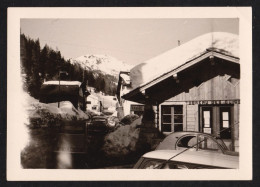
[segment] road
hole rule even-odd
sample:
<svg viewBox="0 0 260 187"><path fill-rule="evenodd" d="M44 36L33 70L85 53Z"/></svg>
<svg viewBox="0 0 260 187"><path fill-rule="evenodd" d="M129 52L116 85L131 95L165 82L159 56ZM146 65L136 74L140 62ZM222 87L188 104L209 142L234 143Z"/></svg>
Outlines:
<svg viewBox="0 0 260 187"><path fill-rule="evenodd" d="M58 137L57 150L54 151L56 160L55 168L66 169L80 169L101 168L105 165L104 160L105 160L104 155L102 152L102 147L104 142L104 138L106 134L99 133L93 134L89 133L86 124L85 124L81 126L70 125L72 126L67 126L62 129L60 133L58 133Z"/></svg>
<svg viewBox="0 0 260 187"><path fill-rule="evenodd" d="M32 168L65 169L87 169L102 168L113 165L108 158L105 157L102 151L102 147L104 143L104 138L106 134L91 134L87 132L86 123L78 125L73 124L71 125L67 125L62 128L40 128L28 129L30 138L29 144L22 150L21 155L21 163L23 168Z"/></svg>

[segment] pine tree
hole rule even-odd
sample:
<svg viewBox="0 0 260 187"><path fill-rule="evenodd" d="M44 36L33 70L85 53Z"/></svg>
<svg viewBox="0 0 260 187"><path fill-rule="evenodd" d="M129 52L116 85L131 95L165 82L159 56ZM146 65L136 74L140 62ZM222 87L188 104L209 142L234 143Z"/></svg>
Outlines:
<svg viewBox="0 0 260 187"><path fill-rule="evenodd" d="M49 47L46 44L42 50L41 50L39 62L39 71L41 78L42 82L46 77L46 67L45 67L48 60Z"/></svg>
<svg viewBox="0 0 260 187"><path fill-rule="evenodd" d="M32 97L39 98L40 88L44 80L59 80L59 71L66 71L70 75L66 77L62 77L62 79L70 80L74 81L75 80L83 82L83 75L85 72L85 80L87 80L89 86L96 88L96 91L101 91L107 94L112 95L116 92L116 86L114 83L116 80L114 76L108 75L104 75L97 71L85 70L78 64L71 64L70 60L65 60L61 55L60 51L52 49L46 45L41 50L39 39L33 40L27 37L23 34L20 35L21 44L20 42L20 51L21 55L20 59L21 63L21 72L25 79L24 88Z"/></svg>

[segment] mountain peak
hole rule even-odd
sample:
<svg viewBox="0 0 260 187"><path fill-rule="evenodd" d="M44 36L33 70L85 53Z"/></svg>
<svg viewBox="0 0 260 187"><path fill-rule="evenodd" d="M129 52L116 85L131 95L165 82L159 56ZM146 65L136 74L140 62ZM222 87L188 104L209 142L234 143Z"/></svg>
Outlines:
<svg viewBox="0 0 260 187"><path fill-rule="evenodd" d="M113 75L114 76L118 76L119 72L122 71L131 71L129 70L133 67L115 58L105 54L88 54L75 58L76 59L72 60L72 64L79 64L82 68L92 70L98 70L104 73L105 74Z"/></svg>

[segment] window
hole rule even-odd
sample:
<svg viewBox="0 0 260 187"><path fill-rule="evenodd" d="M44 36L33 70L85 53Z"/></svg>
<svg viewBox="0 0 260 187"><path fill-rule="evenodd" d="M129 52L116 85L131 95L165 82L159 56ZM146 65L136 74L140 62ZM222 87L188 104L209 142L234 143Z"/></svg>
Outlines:
<svg viewBox="0 0 260 187"><path fill-rule="evenodd" d="M231 130L230 125L231 127L231 122L230 117L231 119L231 114L230 107L221 107L220 110L220 137L224 139L230 139L231 137Z"/></svg>
<svg viewBox="0 0 260 187"><path fill-rule="evenodd" d="M210 123L210 111L203 111L203 116L204 126L205 128L209 128L211 126Z"/></svg>
<svg viewBox="0 0 260 187"><path fill-rule="evenodd" d="M196 146L193 145L195 145L197 144L197 136L191 135L187 135L189 136L186 136L182 138L177 142L177 147L175 148L189 148L193 147L196 148Z"/></svg>
<svg viewBox="0 0 260 187"><path fill-rule="evenodd" d="M202 107L202 132L210 134L212 133L212 107Z"/></svg>
<svg viewBox="0 0 260 187"><path fill-rule="evenodd" d="M162 132L172 132L183 131L183 106L181 105L174 105L172 106L162 106L162 124L161 128Z"/></svg>
<svg viewBox="0 0 260 187"><path fill-rule="evenodd" d="M144 105L132 105L131 104L130 109L131 114L135 114L139 116L143 115L144 111Z"/></svg>

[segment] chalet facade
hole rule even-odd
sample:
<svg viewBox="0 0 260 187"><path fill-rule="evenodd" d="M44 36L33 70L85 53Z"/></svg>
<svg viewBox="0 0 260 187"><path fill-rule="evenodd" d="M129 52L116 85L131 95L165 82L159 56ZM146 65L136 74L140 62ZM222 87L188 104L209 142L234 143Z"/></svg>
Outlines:
<svg viewBox="0 0 260 187"><path fill-rule="evenodd" d="M238 54L238 36L226 33L209 33L209 34L199 37L185 44L156 57L148 62L138 66L143 68L132 68L132 81L137 82L135 88L128 93L121 97L125 99L144 104L146 116L142 123L149 125L155 125L159 130L165 134L178 131L197 131L212 134L223 139L231 150L238 151L239 147L239 121L240 99L240 62ZM161 68L168 71L157 70L156 74L150 76L141 70L151 69L150 75L158 64L167 66ZM145 80L148 75L152 79Z"/></svg>

